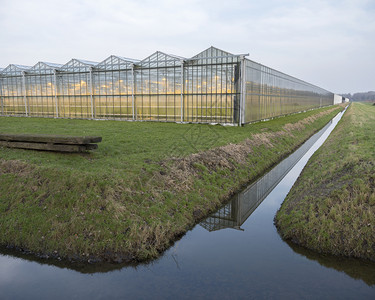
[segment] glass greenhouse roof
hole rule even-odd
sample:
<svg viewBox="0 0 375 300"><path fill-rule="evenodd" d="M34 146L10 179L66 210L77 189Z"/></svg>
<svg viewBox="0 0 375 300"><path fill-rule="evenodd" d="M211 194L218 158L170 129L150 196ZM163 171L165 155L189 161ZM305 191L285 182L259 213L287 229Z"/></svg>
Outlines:
<svg viewBox="0 0 375 300"><path fill-rule="evenodd" d="M19 69L26 70L30 68L30 66L21 65L15 64L13 64L11 65Z"/></svg>
<svg viewBox="0 0 375 300"><path fill-rule="evenodd" d="M149 68L156 67L161 67L174 66L181 63L181 58L177 58L176 56L171 55L158 51L157 51L151 55L143 60L136 65L138 65L142 67L151 67Z"/></svg>
<svg viewBox="0 0 375 300"><path fill-rule="evenodd" d="M16 75L22 75L24 71L26 71L32 67L28 66L20 65L12 64L11 64L6 67L6 68L2 70L1 74L6 75L11 75L9 76Z"/></svg>
<svg viewBox="0 0 375 300"><path fill-rule="evenodd" d="M26 71L27 74L31 73L32 74L44 74L46 73L51 74L55 71L54 70L61 68L63 66L60 64L51 63L45 62L39 62Z"/></svg>
<svg viewBox="0 0 375 300"><path fill-rule="evenodd" d="M47 62L40 62L52 68L58 69L62 67L64 65L62 64L53 63Z"/></svg>
<svg viewBox="0 0 375 300"><path fill-rule="evenodd" d="M117 57L125 61L130 61L134 63L137 63L141 60L129 58L121 56L119 56L111 55Z"/></svg>
<svg viewBox="0 0 375 300"><path fill-rule="evenodd" d="M88 61L90 60L75 59L77 61L83 64L94 66L98 64L98 62Z"/></svg>
<svg viewBox="0 0 375 300"><path fill-rule="evenodd" d="M200 58L220 57L231 56L237 56L230 53L211 46L207 49L203 51L192 57L193 59Z"/></svg>
<svg viewBox="0 0 375 300"><path fill-rule="evenodd" d="M0 73L4 75L22 75L23 71L34 73L42 69L54 69L59 71L72 72L76 72L89 71L91 67L100 70L113 70L130 69L133 65L145 68L168 67L179 65L184 61L200 61L200 63L220 63L224 61L228 61L227 58L232 58L231 62L235 62L239 61L239 55L235 55L211 46L207 49L190 58L179 56L158 51L141 60L120 56L112 55L100 62L96 62L82 59L72 59L65 64L61 64L46 62L39 62L32 67L23 65L11 64L5 68L0 68Z"/></svg>
<svg viewBox="0 0 375 300"><path fill-rule="evenodd" d="M109 70L113 70L130 69L134 64L139 62L138 60L132 59L127 58L119 56L112 55L106 59L95 66L96 69Z"/></svg>
<svg viewBox="0 0 375 300"><path fill-rule="evenodd" d="M90 68L95 66L99 63L90 61L78 59L73 59L71 60L60 68L59 71L76 72L85 71L89 71Z"/></svg>

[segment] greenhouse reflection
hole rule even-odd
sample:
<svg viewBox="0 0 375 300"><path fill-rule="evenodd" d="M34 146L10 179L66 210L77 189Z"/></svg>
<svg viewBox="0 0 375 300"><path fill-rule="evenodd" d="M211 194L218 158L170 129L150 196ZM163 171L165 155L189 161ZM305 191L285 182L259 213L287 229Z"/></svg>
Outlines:
<svg viewBox="0 0 375 300"><path fill-rule="evenodd" d="M199 224L208 231L214 231L229 228L241 230L242 225L251 215L255 210L272 191L309 150L320 137L324 134L326 130L332 124L332 120L325 127L315 134L309 139L299 148L262 177L250 185L241 192L237 194L224 206L205 220Z"/></svg>

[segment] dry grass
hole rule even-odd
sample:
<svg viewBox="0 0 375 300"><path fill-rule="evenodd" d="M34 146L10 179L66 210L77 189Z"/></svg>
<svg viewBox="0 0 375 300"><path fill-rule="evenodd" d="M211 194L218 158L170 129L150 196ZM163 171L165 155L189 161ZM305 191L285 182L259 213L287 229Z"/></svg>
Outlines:
<svg viewBox="0 0 375 300"><path fill-rule="evenodd" d="M11 161L0 160L0 176L4 174L15 174L18 176L27 176L32 168L33 167L26 163L19 160L9 160Z"/></svg>
<svg viewBox="0 0 375 300"><path fill-rule="evenodd" d="M167 170L156 175L158 180L164 182L165 188L170 189L183 190L188 191L192 189L194 178L199 171L195 164L203 165L210 172L215 172L220 169L224 168L232 171L240 165L241 167L245 165L254 148L263 146L267 148L273 147L273 143L278 141L283 136L293 137L295 132L303 131L308 124L312 124L316 120L329 114L338 108L333 107L330 109L319 113L294 123L288 123L283 126L282 130L271 132L265 132L253 134L248 138L242 142L237 144L229 144L209 150L193 154L183 158L179 158L173 157L169 159L165 160L160 163L163 169Z"/></svg>

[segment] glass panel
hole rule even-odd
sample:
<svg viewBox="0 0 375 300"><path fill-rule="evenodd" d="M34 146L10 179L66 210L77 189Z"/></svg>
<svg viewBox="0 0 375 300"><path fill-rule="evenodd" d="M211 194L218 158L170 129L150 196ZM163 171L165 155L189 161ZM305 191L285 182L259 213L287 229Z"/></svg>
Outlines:
<svg viewBox="0 0 375 300"><path fill-rule="evenodd" d="M23 85L23 76L11 76L7 77L1 77L1 90L2 100L1 107L3 115L25 115L25 104L23 94L24 96Z"/></svg>
<svg viewBox="0 0 375 300"><path fill-rule="evenodd" d="M238 63L226 62L211 64L212 59L198 58L188 63L185 68L184 73L185 84L184 103L184 121L191 122L216 123L233 123L236 118L234 107L239 98L239 90L236 86L235 79L237 77L236 72L238 72Z"/></svg>
<svg viewBox="0 0 375 300"><path fill-rule="evenodd" d="M245 88L246 92L245 97L245 123L266 119L282 115L298 112L333 104L333 94L323 89L310 84L257 63L246 59L245 62L245 71L246 75Z"/></svg>

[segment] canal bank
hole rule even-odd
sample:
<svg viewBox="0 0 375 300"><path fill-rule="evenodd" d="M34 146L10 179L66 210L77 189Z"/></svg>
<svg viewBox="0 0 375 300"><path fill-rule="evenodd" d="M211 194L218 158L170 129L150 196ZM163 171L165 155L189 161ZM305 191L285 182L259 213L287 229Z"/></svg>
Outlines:
<svg viewBox="0 0 375 300"><path fill-rule="evenodd" d="M240 128L227 128L220 126L135 123L119 122L98 122L74 120L55 120L8 118L1 118L2 130L15 133L25 129L30 133L50 133L88 135L103 135L103 140L97 152L87 155L69 155L21 150L1 149L1 225L2 231L1 244L33 252L45 257L54 257L93 262L102 260L115 262L141 260L155 258L198 221L217 208L232 194L248 182L259 176L294 150L316 131L321 128L342 108L335 106L250 125Z"/></svg>
<svg viewBox="0 0 375 300"><path fill-rule="evenodd" d="M285 242L280 237L273 223L275 214L311 155L324 141L341 116L339 115L334 118L329 126L325 126L323 135L311 146L310 139L300 148L265 175L238 194L216 212L189 231L160 257L152 262L128 265L120 264L87 264L67 263L55 260L34 260L32 256L9 250L0 249L0 294L2 299L22 299L27 298L50 299L65 299L69 298L92 299L124 298L183 299L197 298L202 299L249 299L291 299L374 299L375 287L374 263L356 259L348 259L327 255L322 255ZM249 218L230 224L234 216L243 216L242 212ZM307 152L280 182L287 171L307 149ZM206 226L214 223L211 219L215 219L226 226ZM253 212L252 206L260 204ZM235 230L240 222L240 230Z"/></svg>
<svg viewBox="0 0 375 300"><path fill-rule="evenodd" d="M336 128L324 144L309 161L301 175L286 198L276 216L275 221L282 237L304 247L323 253L367 259L375 261L375 151L374 147L375 141L375 107L369 104L353 103L349 108Z"/></svg>

